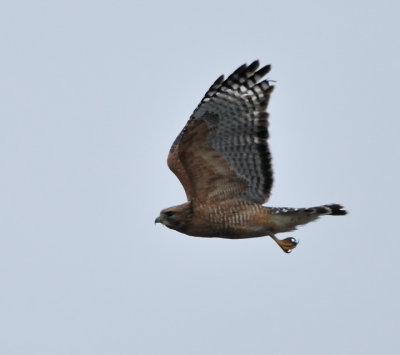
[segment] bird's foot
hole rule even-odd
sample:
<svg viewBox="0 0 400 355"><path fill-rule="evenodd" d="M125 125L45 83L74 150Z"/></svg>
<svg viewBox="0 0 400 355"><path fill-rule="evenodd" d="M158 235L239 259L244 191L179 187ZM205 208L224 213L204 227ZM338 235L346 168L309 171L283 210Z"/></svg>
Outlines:
<svg viewBox="0 0 400 355"><path fill-rule="evenodd" d="M298 245L298 241L295 238L291 237L281 240L276 237L275 235L271 234L271 238L278 244L285 253L289 253Z"/></svg>

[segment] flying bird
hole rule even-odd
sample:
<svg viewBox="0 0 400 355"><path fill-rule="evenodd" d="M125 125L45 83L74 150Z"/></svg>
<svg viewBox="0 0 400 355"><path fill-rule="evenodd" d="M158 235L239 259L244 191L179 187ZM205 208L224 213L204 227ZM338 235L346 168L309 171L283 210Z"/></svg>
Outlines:
<svg viewBox="0 0 400 355"><path fill-rule="evenodd" d="M279 208L262 206L270 196L273 180L270 150L267 141L269 135L267 106L274 87L264 77L271 69L270 64L259 69L259 60L247 65L242 65L226 79L221 75L211 86L183 129L173 143L167 159L168 166L181 182L187 197L187 203L163 209L155 221L177 231L191 236L239 239L269 236L288 254L299 244L295 238L277 239L276 234L295 230L297 226L306 224L324 215L344 215L348 213L338 204L330 204L307 208Z"/></svg>

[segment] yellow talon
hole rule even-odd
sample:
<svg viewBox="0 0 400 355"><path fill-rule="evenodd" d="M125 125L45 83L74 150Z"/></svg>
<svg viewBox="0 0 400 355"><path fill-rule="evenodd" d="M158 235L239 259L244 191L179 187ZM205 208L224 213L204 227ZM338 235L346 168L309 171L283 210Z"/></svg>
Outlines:
<svg viewBox="0 0 400 355"><path fill-rule="evenodd" d="M271 238L278 244L285 253L289 253L298 245L298 241L295 238L291 237L281 240L277 238L274 234L270 234Z"/></svg>

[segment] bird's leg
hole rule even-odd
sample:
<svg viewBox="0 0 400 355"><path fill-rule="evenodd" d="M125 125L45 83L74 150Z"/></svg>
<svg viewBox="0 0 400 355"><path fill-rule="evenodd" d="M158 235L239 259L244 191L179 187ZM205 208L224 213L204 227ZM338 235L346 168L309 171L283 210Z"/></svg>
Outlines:
<svg viewBox="0 0 400 355"><path fill-rule="evenodd" d="M298 245L298 241L295 238L291 237L281 240L277 238L274 234L269 234L269 235L281 248L285 253L289 253Z"/></svg>

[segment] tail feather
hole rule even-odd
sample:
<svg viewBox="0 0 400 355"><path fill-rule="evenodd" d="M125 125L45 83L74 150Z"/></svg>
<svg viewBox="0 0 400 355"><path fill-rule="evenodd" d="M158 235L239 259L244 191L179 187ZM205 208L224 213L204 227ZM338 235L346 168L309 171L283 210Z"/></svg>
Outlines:
<svg viewBox="0 0 400 355"><path fill-rule="evenodd" d="M341 205L337 204L330 204L315 207L307 208L269 208L270 213L273 220L275 224L277 229L276 233L292 231L292 230L296 229L297 226L306 224L317 219L323 215L346 215L347 211Z"/></svg>
<svg viewBox="0 0 400 355"><path fill-rule="evenodd" d="M344 207L338 204L329 204L331 205L326 205L310 208L305 209L306 212L315 212L321 215L347 215L347 211L343 209L345 208Z"/></svg>

